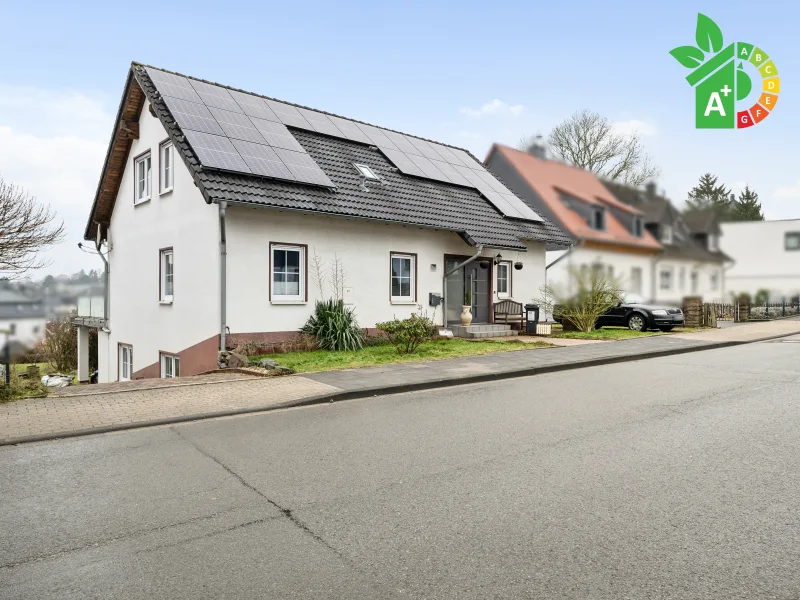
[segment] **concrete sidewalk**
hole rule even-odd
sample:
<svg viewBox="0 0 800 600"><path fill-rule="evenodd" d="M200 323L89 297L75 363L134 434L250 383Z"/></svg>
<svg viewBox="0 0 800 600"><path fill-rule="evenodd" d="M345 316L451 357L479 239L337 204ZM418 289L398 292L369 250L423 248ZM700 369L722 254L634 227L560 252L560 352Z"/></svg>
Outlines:
<svg viewBox="0 0 800 600"><path fill-rule="evenodd" d="M90 385L83 394L78 388L71 389L68 396L24 400L0 405L0 445L11 444L269 410L300 405L494 380L719 348L791 335L800 333L800 319L796 318L686 334L658 336L578 346L523 350L446 360L396 364L276 378L232 378L228 381L172 382L168 386L142 387L134 390L94 393Z"/></svg>

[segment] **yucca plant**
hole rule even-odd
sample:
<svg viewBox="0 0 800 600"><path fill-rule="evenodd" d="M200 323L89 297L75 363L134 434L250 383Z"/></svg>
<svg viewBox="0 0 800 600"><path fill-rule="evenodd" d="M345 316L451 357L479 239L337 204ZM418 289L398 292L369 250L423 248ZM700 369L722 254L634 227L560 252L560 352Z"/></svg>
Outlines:
<svg viewBox="0 0 800 600"><path fill-rule="evenodd" d="M353 308L346 307L341 299L329 299L316 302L314 311L300 331L304 334L312 335L317 339L318 348L335 351L360 350L364 343L364 331L359 327Z"/></svg>

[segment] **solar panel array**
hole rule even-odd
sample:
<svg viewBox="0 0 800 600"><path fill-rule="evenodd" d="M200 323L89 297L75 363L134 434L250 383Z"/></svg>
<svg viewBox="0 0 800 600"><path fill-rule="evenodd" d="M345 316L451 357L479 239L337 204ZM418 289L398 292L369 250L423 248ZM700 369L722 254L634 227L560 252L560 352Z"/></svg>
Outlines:
<svg viewBox="0 0 800 600"><path fill-rule="evenodd" d="M379 128L187 78L147 67L146 70L203 165L223 169L330 187L334 185L288 130L288 126L375 146L404 174L477 189L498 210L507 217L540 222L540 217L465 151Z"/></svg>
<svg viewBox="0 0 800 600"><path fill-rule="evenodd" d="M185 136L203 166L308 184L330 187L334 185L323 171L297 141L265 99L147 67L147 72ZM294 107L283 105L296 111Z"/></svg>

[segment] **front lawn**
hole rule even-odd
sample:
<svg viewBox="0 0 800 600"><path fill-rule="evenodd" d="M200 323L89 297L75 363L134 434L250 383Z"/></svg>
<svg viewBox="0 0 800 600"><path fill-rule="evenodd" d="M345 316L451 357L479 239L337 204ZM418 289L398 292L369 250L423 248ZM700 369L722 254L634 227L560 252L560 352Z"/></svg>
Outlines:
<svg viewBox="0 0 800 600"><path fill-rule="evenodd" d="M671 333L689 333L697 330L690 328L677 328L670 332L663 332L650 330L646 332L633 331L625 327L605 327L589 332L579 332L575 331L556 333L552 337L572 339L607 340L615 340L645 337L657 335L665 335Z"/></svg>
<svg viewBox="0 0 800 600"><path fill-rule="evenodd" d="M404 355L398 354L394 346L390 344L366 347L358 351L343 351L339 352L323 350L264 355L252 358L272 358L280 364L291 368L300 373L352 368L402 362L415 362L429 360L436 360L517 350L548 347L553 345L546 342L528 343L513 339L508 341L493 340L489 341L474 341L456 338L435 340L421 344L415 353Z"/></svg>

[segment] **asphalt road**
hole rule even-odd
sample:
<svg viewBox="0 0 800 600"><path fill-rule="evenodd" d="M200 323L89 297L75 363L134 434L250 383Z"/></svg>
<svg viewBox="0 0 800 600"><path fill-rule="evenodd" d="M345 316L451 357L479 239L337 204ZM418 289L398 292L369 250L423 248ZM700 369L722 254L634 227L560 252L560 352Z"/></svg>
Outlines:
<svg viewBox="0 0 800 600"><path fill-rule="evenodd" d="M483 384L0 449L0 598L277 598L577 598L584 599L661 598L800 598L800 338Z"/></svg>

